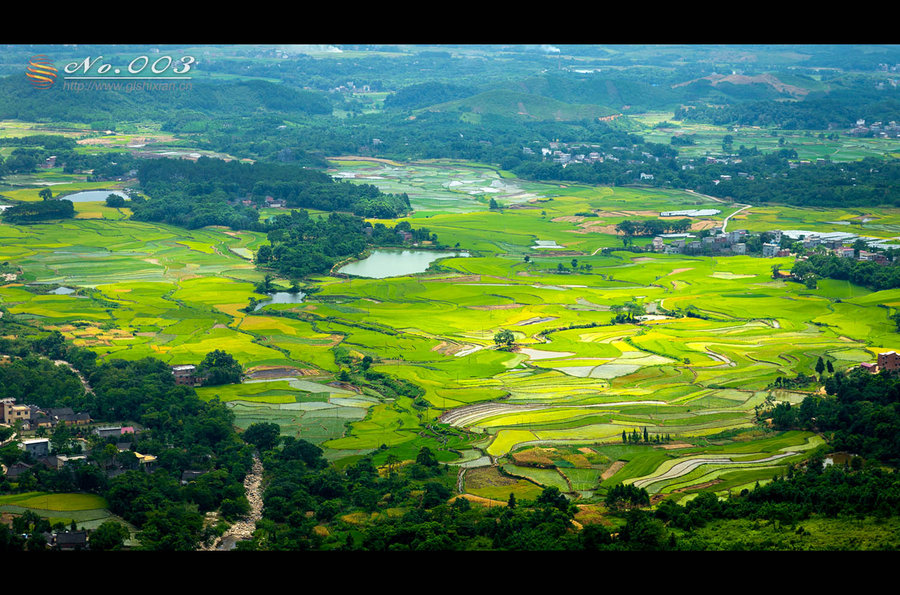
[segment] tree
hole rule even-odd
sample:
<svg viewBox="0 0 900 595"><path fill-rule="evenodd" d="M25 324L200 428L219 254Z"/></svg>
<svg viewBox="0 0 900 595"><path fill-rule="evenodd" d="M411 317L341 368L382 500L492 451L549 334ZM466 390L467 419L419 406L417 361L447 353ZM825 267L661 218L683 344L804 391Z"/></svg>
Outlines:
<svg viewBox="0 0 900 595"><path fill-rule="evenodd" d="M194 551L201 537L204 517L200 514L189 509L184 505L168 502L161 509L148 511L147 519L138 535L142 550L163 551Z"/></svg>
<svg viewBox="0 0 900 595"><path fill-rule="evenodd" d="M506 329L502 329L494 335L494 341L496 345L502 349L509 349L515 344L515 336L512 331Z"/></svg>
<svg viewBox="0 0 900 595"><path fill-rule="evenodd" d="M815 370L820 377L821 377L826 368L826 366L821 356L819 356L815 366Z"/></svg>
<svg viewBox="0 0 900 595"><path fill-rule="evenodd" d="M499 209L499 206L497 202L494 198L491 198L489 204L489 209L491 210L495 210Z"/></svg>
<svg viewBox="0 0 900 595"><path fill-rule="evenodd" d="M732 135L727 134L722 137L722 148L724 152L731 153L734 139Z"/></svg>
<svg viewBox="0 0 900 595"><path fill-rule="evenodd" d="M274 279L274 275L270 273L266 273L262 282L258 283L254 290L258 293L262 293L266 294L272 292L272 283Z"/></svg>
<svg viewBox="0 0 900 595"><path fill-rule="evenodd" d="M125 540L130 537L130 532L125 526L116 521L105 521L93 531L89 534L89 548L93 551L114 551L122 549Z"/></svg>
<svg viewBox="0 0 900 595"><path fill-rule="evenodd" d="M46 201L51 199L52 197L52 192L50 188L45 188L40 191L39 191L38 195L42 200Z"/></svg>
<svg viewBox="0 0 900 595"><path fill-rule="evenodd" d="M826 367L827 371L830 375L834 373L834 368L832 363L829 359L826 363Z"/></svg>
<svg viewBox="0 0 900 595"><path fill-rule="evenodd" d="M110 193L105 200L106 206L114 208L121 208L125 206L125 200L122 196L112 193Z"/></svg>
<svg viewBox="0 0 900 595"><path fill-rule="evenodd" d="M550 486L545 488L535 501L538 506L547 506L564 511L568 510L569 503L568 499L560 491L558 487Z"/></svg>
<svg viewBox="0 0 900 595"><path fill-rule="evenodd" d="M67 454L71 453L72 443L75 437L65 422L59 422L54 428L51 433L50 444L53 451L62 454Z"/></svg>
<svg viewBox="0 0 900 595"><path fill-rule="evenodd" d="M428 467L437 467L439 463L432 450L428 446L423 446L419 452L416 459L416 463Z"/></svg>
<svg viewBox="0 0 900 595"><path fill-rule="evenodd" d="M264 422L256 422L249 425L245 431L241 435L244 441L256 447L260 452L270 450L278 444L280 437L280 426L274 423Z"/></svg>
<svg viewBox="0 0 900 595"><path fill-rule="evenodd" d="M259 264L265 264L271 261L273 256L273 252L271 244L263 244L258 248L256 255L256 262Z"/></svg>
<svg viewBox="0 0 900 595"><path fill-rule="evenodd" d="M386 458L385 462L388 472L388 476L392 476L396 474L396 469L400 462L399 458L395 453L390 453Z"/></svg>
<svg viewBox="0 0 900 595"><path fill-rule="evenodd" d="M206 355L204 359L198 367L197 373L204 378L203 385L217 385L239 383L243 373L241 365L229 354L222 350L214 350Z"/></svg>

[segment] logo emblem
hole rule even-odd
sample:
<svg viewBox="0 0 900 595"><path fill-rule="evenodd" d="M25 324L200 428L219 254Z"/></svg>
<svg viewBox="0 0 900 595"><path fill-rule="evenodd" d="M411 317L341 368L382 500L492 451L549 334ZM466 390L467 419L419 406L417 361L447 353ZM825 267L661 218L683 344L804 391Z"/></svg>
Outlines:
<svg viewBox="0 0 900 595"><path fill-rule="evenodd" d="M33 87L44 89L51 87L54 83L56 79L58 70L53 66L52 62L46 55L37 55L30 58L26 71L26 75L29 79L29 81Z"/></svg>

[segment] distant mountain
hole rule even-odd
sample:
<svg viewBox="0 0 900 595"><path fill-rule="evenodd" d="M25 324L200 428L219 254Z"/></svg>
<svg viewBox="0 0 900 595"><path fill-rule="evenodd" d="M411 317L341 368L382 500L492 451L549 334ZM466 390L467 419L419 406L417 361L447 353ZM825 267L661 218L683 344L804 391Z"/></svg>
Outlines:
<svg viewBox="0 0 900 595"><path fill-rule="evenodd" d="M485 92L473 96L428 107L425 111L448 112L470 112L483 115L488 114L527 120L552 121L572 121L610 116L617 114L617 110L601 105L579 104L566 103L544 96L507 90L499 89Z"/></svg>
<svg viewBox="0 0 900 595"><path fill-rule="evenodd" d="M190 81L184 89L174 86L168 89L155 89L150 87L140 90L129 89L128 83L124 82L117 88L89 88L86 82L81 90L65 89L61 80L57 80L53 87L45 89L33 89L22 74L0 78L0 119L15 119L40 122L47 121L89 122L104 121L133 121L145 119L167 120L177 110L201 111L206 117L232 117L238 114L268 113L297 115L330 114L332 110L331 102L322 94L259 80L223 82ZM153 82L161 86L165 81Z"/></svg>
<svg viewBox="0 0 900 595"><path fill-rule="evenodd" d="M709 85L727 95L741 95L745 96L752 91L734 89L741 87L754 86L759 89L756 94L765 95L775 94L793 99L803 99L810 93L810 88L784 82L772 74L765 74L750 76L738 74L725 75L719 74L713 74L708 76L672 85L672 89L675 89L700 83ZM746 97L736 97L742 99Z"/></svg>
<svg viewBox="0 0 900 595"><path fill-rule="evenodd" d="M385 109L416 109L439 103L443 103L460 99L476 94L477 90L470 87L438 82L428 82L405 87L388 96L384 102Z"/></svg>

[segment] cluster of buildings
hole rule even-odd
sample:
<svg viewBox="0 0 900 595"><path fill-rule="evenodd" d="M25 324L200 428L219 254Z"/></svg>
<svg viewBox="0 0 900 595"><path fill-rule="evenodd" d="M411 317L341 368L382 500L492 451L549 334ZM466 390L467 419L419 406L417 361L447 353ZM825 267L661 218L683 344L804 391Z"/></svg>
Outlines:
<svg viewBox="0 0 900 595"><path fill-rule="evenodd" d="M559 142L550 142L548 147L540 147L541 157L566 166L573 163L589 163L618 162L622 160L611 152L601 152L602 145L578 143L571 144ZM642 150L641 157L647 161L659 161L659 157L655 156L648 152ZM614 146L612 151L632 152L634 147ZM530 147L523 147L523 153L527 155L536 155L535 150ZM653 179L652 174L643 174L641 179ZM641 161L629 159L627 163L637 164Z"/></svg>
<svg viewBox="0 0 900 595"><path fill-rule="evenodd" d="M276 199L270 196L266 196L264 200L264 207L282 208L286 206L286 202L281 199ZM250 199L244 199L239 202L244 206L256 207L256 203Z"/></svg>
<svg viewBox="0 0 900 595"><path fill-rule="evenodd" d="M57 408L40 408L34 405L17 405L14 398L0 399L0 424L11 425L18 421L22 421L22 427L24 431L36 430L40 428L52 429L58 424L63 422L69 425L79 426L91 423L90 415L86 413L76 413L69 407Z"/></svg>
<svg viewBox="0 0 900 595"><path fill-rule="evenodd" d="M691 234L667 234L654 237L649 247L652 251L668 254L693 254L744 255L748 254L746 240L749 235L747 230L737 230L729 232L711 235L697 239ZM664 242L666 238L675 238L668 243Z"/></svg>
<svg viewBox="0 0 900 595"><path fill-rule="evenodd" d="M866 362L860 364L860 368L874 374L883 371L895 371L900 370L900 355L893 351L878 353L876 363Z"/></svg>
<svg viewBox="0 0 900 595"><path fill-rule="evenodd" d="M328 90L332 93L367 93L372 92L372 87L368 84L363 84L358 86L352 81L348 81L344 83Z"/></svg>
<svg viewBox="0 0 900 595"><path fill-rule="evenodd" d="M900 137L900 125L893 121L891 121L886 125L879 121L873 122L867 126L864 119L858 119L856 123L855 127L848 131L848 134L854 136L874 136L884 138L895 138Z"/></svg>
<svg viewBox="0 0 900 595"><path fill-rule="evenodd" d="M66 454L55 452L50 438L42 437L18 439L18 446L27 456L28 462L20 461L2 469L3 474L12 481L16 481L20 475L29 471L36 465L41 465L58 471L73 461L87 462L91 449L89 442L83 438L74 439ZM156 457L131 451L131 439L136 433L134 426L101 426L93 428L91 432L100 439L111 443L110 438L114 440L118 453L133 452L139 468L150 471L155 467ZM105 470L110 477L125 471L124 466L113 464Z"/></svg>
<svg viewBox="0 0 900 595"><path fill-rule="evenodd" d="M775 230L770 233L770 241L761 245L761 256L765 258L785 257L791 255L791 250L782 247L782 238L787 237L801 244L805 250L815 250L820 247L839 257L874 262L881 265L889 265L892 261L883 253L844 245L849 241L860 238L852 234L840 233L832 233L800 235L792 231ZM749 231L741 229L725 233L720 231L699 239L688 233L664 234L654 237L647 250L668 254L687 254L744 255L749 254L746 241L750 236ZM865 242L867 247L891 247L887 244L881 245L885 240L873 240ZM672 213L665 213L660 216L668 216Z"/></svg>

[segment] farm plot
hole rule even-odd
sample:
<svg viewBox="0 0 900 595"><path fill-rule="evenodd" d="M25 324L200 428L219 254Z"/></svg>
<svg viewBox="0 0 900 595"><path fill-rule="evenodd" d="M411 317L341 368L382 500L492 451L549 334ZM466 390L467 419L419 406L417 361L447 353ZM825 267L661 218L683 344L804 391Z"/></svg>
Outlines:
<svg viewBox="0 0 900 595"><path fill-rule="evenodd" d="M425 223L446 245L469 251L470 257L445 259L424 274L384 279L311 278L317 289L298 303L245 312L263 274L246 258L266 240L265 234L212 228L191 231L124 220L78 219L51 225L0 226L0 258L22 267L25 277L0 287L0 303L11 315L36 321L96 350L100 358L157 356L171 363L198 363L209 350L225 349L247 368L287 367L312 376L200 390L205 399L217 394L232 407L242 428L256 420L275 420L286 434L313 439L331 455L381 449L413 456L435 420L486 439L477 451L500 460L524 445L620 447L622 432L645 428L652 436L691 441L754 427L754 408L775 400L797 402L804 395L772 389L775 379L813 373L818 356L825 357L840 371L897 346L889 307L900 307L900 292L868 292L844 283L823 283L817 289L770 278L773 263L789 270L791 258L697 257L614 250L623 243L614 233L585 225L595 220L613 228L624 219L658 217L662 211L707 208L713 203L695 194L673 191L522 183L488 168L446 163L414 166L351 163L334 166L347 176L394 191L408 191L417 209L411 224ZM790 458L772 452L753 460L708 448L689 457L706 462L656 481L662 462L687 457L669 450L638 447L609 461L628 460L612 478L649 482L660 493L767 472ZM413 383L425 393L416 400L333 390L327 381L369 356L372 372ZM816 224L822 230L848 213L753 209L741 213L740 226L756 230ZM603 469L572 464L555 472L570 492L590 492ZM41 282L75 288L73 295L53 295L33 290ZM499 349L493 337L501 330L513 331L515 346ZM617 322L626 305L650 315ZM884 226L900 223L886 210L878 213ZM495 197L505 208L488 211L488 198ZM724 212L694 223L721 223ZM553 250L535 249L541 242L560 246ZM536 487L537 476L521 485Z"/></svg>

